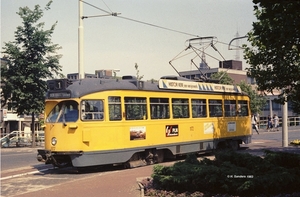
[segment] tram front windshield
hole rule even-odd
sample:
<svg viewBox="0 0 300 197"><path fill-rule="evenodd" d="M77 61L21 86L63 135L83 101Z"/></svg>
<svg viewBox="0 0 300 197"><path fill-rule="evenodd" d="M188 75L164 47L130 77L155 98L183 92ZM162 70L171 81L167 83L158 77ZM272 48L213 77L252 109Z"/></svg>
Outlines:
<svg viewBox="0 0 300 197"><path fill-rule="evenodd" d="M66 101L63 101L57 104L52 110L49 114L46 120L46 122L50 123L69 122L74 122L78 120L78 103L74 101L70 100Z"/></svg>

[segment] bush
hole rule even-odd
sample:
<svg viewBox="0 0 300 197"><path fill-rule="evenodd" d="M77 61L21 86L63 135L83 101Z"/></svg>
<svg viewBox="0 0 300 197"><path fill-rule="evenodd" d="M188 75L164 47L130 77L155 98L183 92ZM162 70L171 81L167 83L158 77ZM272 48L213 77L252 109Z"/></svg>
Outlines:
<svg viewBox="0 0 300 197"><path fill-rule="evenodd" d="M215 156L215 160L203 159L202 161L198 161L195 155L188 155L185 161L176 163L172 166L165 167L160 165L154 166L154 173L152 174L153 182L153 186L157 189L169 191L184 192L191 192L200 191L207 195L212 195L223 194L245 196L252 196L264 194L268 196L283 193L287 193L300 192L300 164L300 156L297 154L279 152L265 151L265 159L245 153L238 153L231 151L226 152L217 152Z"/></svg>

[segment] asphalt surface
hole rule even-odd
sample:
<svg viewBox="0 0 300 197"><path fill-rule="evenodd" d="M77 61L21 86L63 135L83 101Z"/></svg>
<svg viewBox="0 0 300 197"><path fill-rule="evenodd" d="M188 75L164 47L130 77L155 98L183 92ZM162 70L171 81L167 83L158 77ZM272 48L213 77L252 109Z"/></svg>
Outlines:
<svg viewBox="0 0 300 197"><path fill-rule="evenodd" d="M134 169L124 170L120 172L116 171L109 173L96 175L89 178L85 178L78 180L70 181L60 184L56 185L52 187L15 196L16 197L47 197L47 196L51 197L55 196L70 197L125 197L138 197L142 196L141 191L137 183L137 178L142 176L147 177L151 175L153 166L147 166L143 167Z"/></svg>

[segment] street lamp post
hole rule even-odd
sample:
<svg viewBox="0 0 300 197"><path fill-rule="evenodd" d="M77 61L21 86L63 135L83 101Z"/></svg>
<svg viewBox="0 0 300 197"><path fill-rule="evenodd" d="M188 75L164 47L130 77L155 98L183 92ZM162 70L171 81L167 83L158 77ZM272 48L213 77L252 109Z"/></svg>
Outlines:
<svg viewBox="0 0 300 197"><path fill-rule="evenodd" d="M282 147L288 147L288 128L287 124L288 110L288 104L286 100L286 96L284 92L284 96L285 100L283 105L282 106L282 112L283 110L282 119Z"/></svg>

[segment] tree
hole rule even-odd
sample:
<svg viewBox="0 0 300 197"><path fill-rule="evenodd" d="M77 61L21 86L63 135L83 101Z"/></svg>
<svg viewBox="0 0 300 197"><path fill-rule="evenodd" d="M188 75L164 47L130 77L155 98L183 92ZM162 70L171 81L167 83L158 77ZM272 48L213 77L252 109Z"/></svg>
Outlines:
<svg viewBox="0 0 300 197"><path fill-rule="evenodd" d="M235 82L234 81L227 73L228 72L220 71L222 72L218 72L211 75L211 79L220 79L220 83L219 81L220 84L231 85Z"/></svg>
<svg viewBox="0 0 300 197"><path fill-rule="evenodd" d="M244 81L242 81L238 84L236 85L240 86L240 87L243 92L247 93L250 98L250 109L252 113L260 113L265 105L266 105L266 99L264 95L258 94L258 91L253 90L251 86ZM232 85L234 84L234 80L225 72L222 71L222 72L215 73L211 75L211 79L220 79L220 81L219 83L222 84L228 85ZM222 76L221 80L220 78Z"/></svg>
<svg viewBox="0 0 300 197"><path fill-rule="evenodd" d="M255 78L259 89L263 91L272 92L275 90L282 90L282 92L278 98L278 102L283 103L289 99L293 104L293 111L300 114L300 102L299 98L300 94L300 54L300 5L300 1L285 1L253 0L255 15L257 17L257 21L253 23L253 30L248 33L248 40L251 44L251 46L246 46L244 53L244 57L251 66L248 70L251 77Z"/></svg>
<svg viewBox="0 0 300 197"><path fill-rule="evenodd" d="M8 61L7 66L1 66L2 80L4 87L2 87L1 100L2 107L6 105L9 101L14 101L17 114L19 115L26 114L32 114L32 132L34 133L34 115L42 112L44 108L44 101L47 88L46 79L48 78L52 78L56 75L62 75L61 72L62 68L59 64L60 57L62 57L55 52L60 48L58 45L51 42L51 36L53 33L57 22L48 30L44 30L44 22L37 22L43 17L43 9L41 9L39 5L36 5L33 10L32 10L27 7L19 8L19 12L16 13L23 19L23 26L18 26L15 32L15 41L7 42L3 48L5 57ZM45 10L50 9L51 1L46 5ZM33 137L33 147L35 143L34 134Z"/></svg>
<svg viewBox="0 0 300 197"><path fill-rule="evenodd" d="M139 73L138 65L139 64L135 63L136 75L136 77L138 81L143 80L141 79L145 76L144 75L140 76Z"/></svg>
<svg viewBox="0 0 300 197"><path fill-rule="evenodd" d="M250 98L250 107L251 113L259 114L262 110L265 105L266 105L266 101L267 101L266 97L261 94L258 94L257 91L253 90L251 86L244 81L242 81L238 84L243 92L247 93Z"/></svg>

